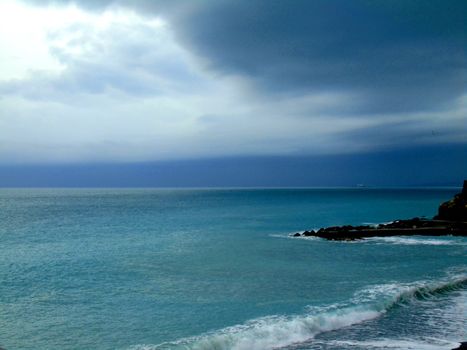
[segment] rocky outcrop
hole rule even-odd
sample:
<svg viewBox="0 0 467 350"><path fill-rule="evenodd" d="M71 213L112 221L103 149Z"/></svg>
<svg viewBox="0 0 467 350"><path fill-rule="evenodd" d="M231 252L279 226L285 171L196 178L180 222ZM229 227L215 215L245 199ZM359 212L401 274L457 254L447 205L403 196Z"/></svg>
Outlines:
<svg viewBox="0 0 467 350"><path fill-rule="evenodd" d="M445 235L460 236L467 236L467 181L465 179L462 192L458 194L451 200L440 205L438 213L432 220L416 218L405 220L397 220L387 224L382 224L375 226L362 225L358 226L345 225L322 228L317 231L312 230L303 232L302 234L298 233L293 234L294 238L302 236L307 237L311 236L318 237L330 240L354 240L372 237L405 236L421 235L426 236L441 236Z"/></svg>
<svg viewBox="0 0 467 350"><path fill-rule="evenodd" d="M461 342L459 346L460 347L458 347L454 349L451 350L467 350L467 342Z"/></svg>
<svg viewBox="0 0 467 350"><path fill-rule="evenodd" d="M435 216L434 219L439 220L462 221L467 221L467 180L464 180L463 189L461 193L457 194L450 200L441 204L438 210L438 215Z"/></svg>
<svg viewBox="0 0 467 350"><path fill-rule="evenodd" d="M463 222L456 222L436 220L429 220L417 218L406 220L397 220L388 224L381 224L375 227L366 225L358 226L344 225L346 226L337 226L322 228L317 231L312 230L301 233L296 233L292 236L297 237L301 236L306 237L314 236L330 240L354 240L372 237L405 236L423 235L424 236L441 236L445 235L460 236L467 236L467 223Z"/></svg>

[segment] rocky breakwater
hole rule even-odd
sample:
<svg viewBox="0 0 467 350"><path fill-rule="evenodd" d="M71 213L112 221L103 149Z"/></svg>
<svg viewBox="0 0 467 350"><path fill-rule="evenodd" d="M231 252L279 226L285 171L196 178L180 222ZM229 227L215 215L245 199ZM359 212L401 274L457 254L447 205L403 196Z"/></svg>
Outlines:
<svg viewBox="0 0 467 350"><path fill-rule="evenodd" d="M294 234L293 237L318 237L330 240L354 240L372 237L405 236L421 235L424 236L441 236L445 235L460 236L467 236L467 180L464 180L463 188L462 192L454 196L454 198L440 205L437 215L432 219L417 218L401 220L396 220L390 223L373 226L366 225L354 226L350 225L321 228L316 231L312 230Z"/></svg>

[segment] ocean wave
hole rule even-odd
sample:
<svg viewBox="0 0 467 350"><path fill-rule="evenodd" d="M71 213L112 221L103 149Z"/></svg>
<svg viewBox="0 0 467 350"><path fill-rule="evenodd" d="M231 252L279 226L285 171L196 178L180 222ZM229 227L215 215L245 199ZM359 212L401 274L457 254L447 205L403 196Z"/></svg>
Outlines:
<svg viewBox="0 0 467 350"><path fill-rule="evenodd" d="M309 307L304 315L282 316L278 315L261 318L249 321L243 324L225 328L196 337L185 338L174 342L170 342L157 345L139 345L133 346L128 350L163 350L168 349L213 350L229 349L238 350L274 349L301 343L311 340L320 333L339 329L377 318L394 308L412 302L431 299L456 291L467 289L467 274L462 274L438 281L433 282L427 281L408 284L387 284L371 286L356 293L349 302L322 307Z"/></svg>
<svg viewBox="0 0 467 350"><path fill-rule="evenodd" d="M227 349L238 350L272 349L306 341L320 333L341 328L375 318L379 316L378 311L355 307L347 309L338 310L324 314L316 315L290 316L271 316L253 320L241 325L230 327L198 337L184 339L174 342L151 346L147 345L132 347L131 350L151 350L172 349L213 350Z"/></svg>
<svg viewBox="0 0 467 350"><path fill-rule="evenodd" d="M422 281L410 283L392 283L373 286L358 291L353 298L353 303L366 304L374 304L387 311L395 307L408 304L415 301L432 300L436 298L453 292L467 289L467 273L452 275L444 279L437 281Z"/></svg>

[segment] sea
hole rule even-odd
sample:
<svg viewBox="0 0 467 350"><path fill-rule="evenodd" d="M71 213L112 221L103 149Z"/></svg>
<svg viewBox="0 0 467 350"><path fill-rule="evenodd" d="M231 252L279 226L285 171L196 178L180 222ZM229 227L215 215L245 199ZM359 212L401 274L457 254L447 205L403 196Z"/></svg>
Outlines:
<svg viewBox="0 0 467 350"><path fill-rule="evenodd" d="M313 238L292 238L292 233L334 225L378 224L398 219L435 215L439 204L459 192L461 188L428 188L408 189L352 188L298 189L0 189L0 348L5 349L108 349L131 350L181 349L244 350L267 349L301 350L310 349L452 349L467 339L467 239L463 237L388 237L349 242L336 242Z"/></svg>

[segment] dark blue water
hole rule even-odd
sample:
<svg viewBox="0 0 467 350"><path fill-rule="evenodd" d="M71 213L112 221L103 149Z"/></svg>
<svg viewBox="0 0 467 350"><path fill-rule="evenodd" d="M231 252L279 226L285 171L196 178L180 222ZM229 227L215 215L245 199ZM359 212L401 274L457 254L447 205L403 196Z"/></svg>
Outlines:
<svg viewBox="0 0 467 350"><path fill-rule="evenodd" d="M2 189L0 193L0 346L9 349L270 349L275 348L298 349L449 349L466 338L467 264L467 239L458 237L397 237L350 243L329 242L316 239L292 239L287 236L296 231L332 225L388 222L393 219L435 215L439 203L450 198L458 189L381 190L371 189L185 190L128 189Z"/></svg>

